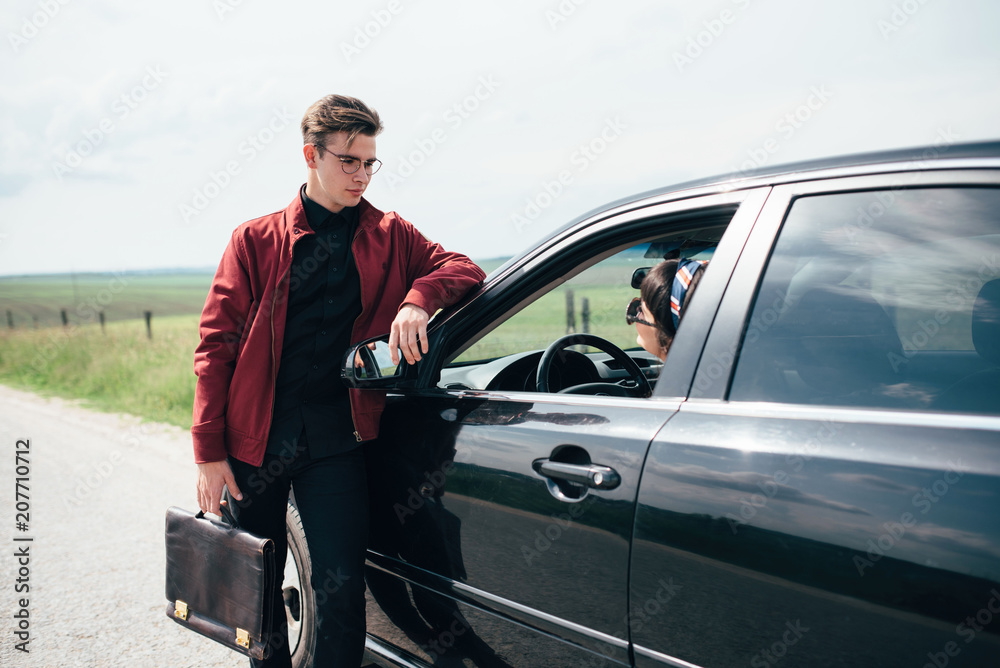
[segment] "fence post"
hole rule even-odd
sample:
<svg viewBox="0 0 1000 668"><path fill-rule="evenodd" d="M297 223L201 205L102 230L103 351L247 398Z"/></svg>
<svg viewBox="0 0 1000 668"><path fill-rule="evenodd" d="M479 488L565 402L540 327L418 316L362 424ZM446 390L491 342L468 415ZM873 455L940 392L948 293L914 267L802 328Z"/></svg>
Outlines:
<svg viewBox="0 0 1000 668"><path fill-rule="evenodd" d="M68 326L68 319L67 312L64 308L60 311L62 324L64 327Z"/></svg>
<svg viewBox="0 0 1000 668"><path fill-rule="evenodd" d="M14 324L12 311L8 310L7 309L6 313L8 325L10 329L14 329Z"/></svg>
<svg viewBox="0 0 1000 668"><path fill-rule="evenodd" d="M582 309L581 313L582 325L582 333L589 333L590 309L588 297L582 297Z"/></svg>
<svg viewBox="0 0 1000 668"><path fill-rule="evenodd" d="M576 329L576 322L574 308L574 295L572 290L566 290L566 312L567 324L566 333L568 334L575 333Z"/></svg>
<svg viewBox="0 0 1000 668"><path fill-rule="evenodd" d="M144 315L146 324L147 332L147 338L151 339L152 337L151 325L152 311L144 311Z"/></svg>
<svg viewBox="0 0 1000 668"><path fill-rule="evenodd" d="M102 332L102 334L105 333L105 313L102 309L99 313L99 320Z"/></svg>

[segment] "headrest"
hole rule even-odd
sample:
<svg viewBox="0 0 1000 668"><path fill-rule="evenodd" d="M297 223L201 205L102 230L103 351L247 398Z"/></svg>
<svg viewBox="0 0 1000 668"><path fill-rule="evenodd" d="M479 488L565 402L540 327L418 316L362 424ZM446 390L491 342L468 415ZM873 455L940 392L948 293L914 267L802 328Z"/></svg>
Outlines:
<svg viewBox="0 0 1000 668"><path fill-rule="evenodd" d="M972 319L972 337L975 348L979 355L994 364L1000 365L1000 279L994 279L983 285L979 292L973 308Z"/></svg>
<svg viewBox="0 0 1000 668"><path fill-rule="evenodd" d="M799 377L808 385L825 393L839 395L871 390L882 384L894 383L893 354L901 356L902 346L892 321L880 304L866 291L838 286L815 288L806 292L780 322L782 333L795 343L795 364Z"/></svg>

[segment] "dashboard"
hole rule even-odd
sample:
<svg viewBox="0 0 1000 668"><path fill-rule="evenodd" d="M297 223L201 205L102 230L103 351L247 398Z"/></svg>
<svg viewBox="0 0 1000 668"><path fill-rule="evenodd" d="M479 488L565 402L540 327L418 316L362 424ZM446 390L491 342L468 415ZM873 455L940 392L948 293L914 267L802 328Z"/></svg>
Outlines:
<svg viewBox="0 0 1000 668"><path fill-rule="evenodd" d="M443 368L438 386L444 389L535 392L538 364L544 351L532 350L482 362L467 363ZM567 349L562 352L553 364L550 374L550 382L554 391L563 391L574 386L591 383L615 383L629 379L629 374L623 368L621 364L605 353L582 353ZM637 364L651 384L658 376L663 362L640 348L626 351Z"/></svg>

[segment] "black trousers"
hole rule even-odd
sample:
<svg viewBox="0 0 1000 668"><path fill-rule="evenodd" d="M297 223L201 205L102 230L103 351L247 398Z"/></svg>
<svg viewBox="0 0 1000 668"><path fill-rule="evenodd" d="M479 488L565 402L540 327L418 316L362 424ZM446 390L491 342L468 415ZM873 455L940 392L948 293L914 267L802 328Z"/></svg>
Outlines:
<svg viewBox="0 0 1000 668"><path fill-rule="evenodd" d="M311 584L315 594L317 613L317 645L313 665L319 668L357 668L362 662L365 637L365 597L364 566L368 532L368 500L364 456L361 446L344 453L311 459L303 438L294 456L266 455L260 468L229 458L236 482L244 497L242 501L233 501L242 528L274 540L278 575L275 595L274 626L269 642L272 654L266 661L250 661L255 668L291 668L287 623L281 591L281 581L287 550L285 522L289 489L293 490L305 533L312 564Z"/></svg>

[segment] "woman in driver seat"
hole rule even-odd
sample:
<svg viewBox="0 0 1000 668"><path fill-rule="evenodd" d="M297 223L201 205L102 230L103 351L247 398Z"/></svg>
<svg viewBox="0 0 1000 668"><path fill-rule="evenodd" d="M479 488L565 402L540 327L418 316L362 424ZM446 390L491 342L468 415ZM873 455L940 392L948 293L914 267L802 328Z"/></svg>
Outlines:
<svg viewBox="0 0 1000 668"><path fill-rule="evenodd" d="M640 289L641 296L633 299L627 307L626 321L628 325L636 324L637 342L648 352L658 357L661 361L665 359L687 305L703 275L707 262L681 258L665 260L651 269L642 281Z"/></svg>

